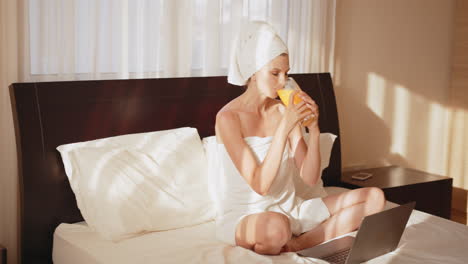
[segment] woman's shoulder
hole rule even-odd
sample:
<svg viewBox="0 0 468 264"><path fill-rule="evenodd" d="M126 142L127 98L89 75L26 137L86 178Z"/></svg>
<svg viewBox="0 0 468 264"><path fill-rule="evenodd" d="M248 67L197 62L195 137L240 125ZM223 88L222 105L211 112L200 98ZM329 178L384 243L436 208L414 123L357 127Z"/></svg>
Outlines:
<svg viewBox="0 0 468 264"><path fill-rule="evenodd" d="M239 110L236 103L235 99L234 99L222 107L218 112L216 116L216 120L220 119L226 119L226 118L230 119L234 118L238 116Z"/></svg>
<svg viewBox="0 0 468 264"><path fill-rule="evenodd" d="M236 103L236 99L234 99L220 109L216 115L215 128L215 134L217 135L218 141L218 142L222 142L218 136L225 131L229 131L240 127L239 109L238 108Z"/></svg>

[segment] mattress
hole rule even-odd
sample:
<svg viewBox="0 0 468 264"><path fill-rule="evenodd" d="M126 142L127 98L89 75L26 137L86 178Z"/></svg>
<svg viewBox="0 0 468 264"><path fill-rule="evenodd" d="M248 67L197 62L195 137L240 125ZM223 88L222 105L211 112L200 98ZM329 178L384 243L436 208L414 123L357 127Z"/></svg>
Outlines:
<svg viewBox="0 0 468 264"><path fill-rule="evenodd" d="M116 243L102 239L83 222L72 224L60 224L54 232L53 258L54 264L95 263L200 263L327 263L317 259L301 257L294 253L284 253L278 256L266 256L257 254L249 250L224 244L216 240L214 220L198 225L169 231L148 233ZM467 263L468 257L468 227L445 219L414 210L398 247L395 251L366 262L368 263ZM395 206L387 202L387 208ZM355 235L354 231L351 235Z"/></svg>

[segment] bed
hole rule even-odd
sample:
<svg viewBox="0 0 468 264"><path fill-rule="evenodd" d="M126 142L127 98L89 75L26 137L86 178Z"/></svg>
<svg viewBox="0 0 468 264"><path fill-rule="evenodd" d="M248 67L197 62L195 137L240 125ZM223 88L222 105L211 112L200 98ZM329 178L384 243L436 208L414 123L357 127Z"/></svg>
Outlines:
<svg viewBox="0 0 468 264"><path fill-rule="evenodd" d="M10 87L17 137L20 177L20 249L21 263L238 263L321 263L320 260L299 257L296 253L284 253L278 256L262 256L242 248L229 246L217 241L214 234L214 221L208 221L191 226L164 231L147 233L117 242L108 241L99 236L84 221L68 179L57 146L115 136L188 127L196 128L201 139L214 135L214 122L217 111L226 103L243 92L242 88L228 84L225 77L191 77L179 78L24 83L15 83ZM467 263L468 227L438 217L414 210L399 246L396 251L372 260L368 263ZM321 110L319 125L322 132L328 132L338 136L332 147L328 167L323 171L322 178L326 191L330 193L345 190L340 187L341 168L340 135L336 102L330 73L296 74L292 75L303 88L318 104ZM387 207L395 206L388 202Z"/></svg>

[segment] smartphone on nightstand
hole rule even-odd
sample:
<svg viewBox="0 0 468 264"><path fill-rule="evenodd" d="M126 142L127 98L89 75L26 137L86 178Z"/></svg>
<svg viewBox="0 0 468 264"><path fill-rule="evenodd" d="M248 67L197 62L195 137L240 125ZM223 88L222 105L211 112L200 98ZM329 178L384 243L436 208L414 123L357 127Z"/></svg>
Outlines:
<svg viewBox="0 0 468 264"><path fill-rule="evenodd" d="M358 180L363 181L368 179L372 177L372 174L370 173L363 172L359 172L357 173L352 175L351 178L355 180Z"/></svg>

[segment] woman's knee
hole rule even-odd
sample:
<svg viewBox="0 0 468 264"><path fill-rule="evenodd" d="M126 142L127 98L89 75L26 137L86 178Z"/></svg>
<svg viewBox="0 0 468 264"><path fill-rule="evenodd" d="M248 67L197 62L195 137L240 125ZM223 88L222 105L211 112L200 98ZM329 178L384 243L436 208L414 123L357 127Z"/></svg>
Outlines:
<svg viewBox="0 0 468 264"><path fill-rule="evenodd" d="M253 250L260 254L271 254L269 255L279 254L281 249L290 239L292 235L290 228L289 219L283 214L272 212L265 212L247 216L240 222L236 229L236 245Z"/></svg>
<svg viewBox="0 0 468 264"><path fill-rule="evenodd" d="M368 187L367 190L367 201L372 204L374 208L373 208L376 212L380 211L384 208L385 202L385 197L384 193L380 188L374 187Z"/></svg>
<svg viewBox="0 0 468 264"><path fill-rule="evenodd" d="M262 230L262 235L259 236L257 242L258 242L265 246L269 246L273 248L280 248L290 240L292 235L289 221L288 217L282 214L273 212L267 212L262 215L262 221L259 221L263 224L258 228Z"/></svg>

